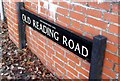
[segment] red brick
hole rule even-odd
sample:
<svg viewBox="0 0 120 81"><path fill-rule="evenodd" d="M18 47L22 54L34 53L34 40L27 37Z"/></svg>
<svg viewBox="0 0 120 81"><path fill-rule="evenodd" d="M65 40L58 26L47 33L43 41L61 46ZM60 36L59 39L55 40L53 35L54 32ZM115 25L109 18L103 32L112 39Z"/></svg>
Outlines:
<svg viewBox="0 0 120 81"><path fill-rule="evenodd" d="M113 67L113 62L109 62L111 61L105 59L104 62L104 66L109 67L107 68L112 69Z"/></svg>
<svg viewBox="0 0 120 81"><path fill-rule="evenodd" d="M107 58L112 61L116 63L118 63L118 56L112 54L108 52L105 52L105 58Z"/></svg>
<svg viewBox="0 0 120 81"><path fill-rule="evenodd" d="M104 74L102 74L102 79L110 80L110 77L109 77Z"/></svg>
<svg viewBox="0 0 120 81"><path fill-rule="evenodd" d="M120 18L120 16L106 12L105 14L104 12L104 19L108 21L120 24L118 21L118 18Z"/></svg>
<svg viewBox="0 0 120 81"><path fill-rule="evenodd" d="M63 55L64 55L64 51L62 47L61 46L57 44L58 45L54 46L54 48L55 50Z"/></svg>
<svg viewBox="0 0 120 81"><path fill-rule="evenodd" d="M52 54L54 54L54 50L50 47L49 46L45 46L45 49Z"/></svg>
<svg viewBox="0 0 120 81"><path fill-rule="evenodd" d="M52 58L54 54L52 54L52 53L48 51L48 54L47 55Z"/></svg>
<svg viewBox="0 0 120 81"><path fill-rule="evenodd" d="M69 75L70 79L77 79L75 80L79 79L74 75L72 73L68 72L67 75L68 77Z"/></svg>
<svg viewBox="0 0 120 81"><path fill-rule="evenodd" d="M74 5L74 10L79 12L82 11L81 8L82 7L78 5Z"/></svg>
<svg viewBox="0 0 120 81"><path fill-rule="evenodd" d="M67 28L75 33L82 35L82 31L80 29L76 28L70 26L70 27Z"/></svg>
<svg viewBox="0 0 120 81"><path fill-rule="evenodd" d="M13 30L15 34L13 35L18 35L18 29L14 27L11 29ZM17 38L19 38L18 36Z"/></svg>
<svg viewBox="0 0 120 81"><path fill-rule="evenodd" d="M48 39L47 40L47 45L51 47L52 48L53 47L54 43L52 40Z"/></svg>
<svg viewBox="0 0 120 81"><path fill-rule="evenodd" d="M118 37L112 34L110 34L106 32L102 32L102 35L107 37L108 41L114 42L114 43L118 44Z"/></svg>
<svg viewBox="0 0 120 81"><path fill-rule="evenodd" d="M37 43L42 47L46 45L38 39L37 38Z"/></svg>
<svg viewBox="0 0 120 81"><path fill-rule="evenodd" d="M39 15L42 15L44 17L45 17L45 13L46 9L41 7L40 8L40 13L44 13Z"/></svg>
<svg viewBox="0 0 120 81"><path fill-rule="evenodd" d="M99 4L96 2L88 2L88 5L94 7L103 9L108 10L110 10L110 2L106 2L100 3Z"/></svg>
<svg viewBox="0 0 120 81"><path fill-rule="evenodd" d="M71 65L74 69L76 65L76 64L70 60L68 60L70 67Z"/></svg>
<svg viewBox="0 0 120 81"><path fill-rule="evenodd" d="M76 28L80 28L80 23L76 21L72 20L71 19L72 25L72 26Z"/></svg>
<svg viewBox="0 0 120 81"><path fill-rule="evenodd" d="M108 75L112 77L113 78L115 78L116 73L113 71L105 67L103 67L103 72Z"/></svg>
<svg viewBox="0 0 120 81"><path fill-rule="evenodd" d="M14 7L12 8L11 9L12 13L15 15L19 14L18 13L17 11Z"/></svg>
<svg viewBox="0 0 120 81"><path fill-rule="evenodd" d="M67 59L61 54L57 52L56 51L56 56L64 62L66 63L67 61Z"/></svg>
<svg viewBox="0 0 120 81"><path fill-rule="evenodd" d="M87 19L87 23L91 24L91 25L99 27L103 29L106 29L107 25L107 23L103 21L92 18L88 17Z"/></svg>
<svg viewBox="0 0 120 81"><path fill-rule="evenodd" d="M115 26L117 25L110 24L109 29L110 32L118 34L118 33L120 26Z"/></svg>
<svg viewBox="0 0 120 81"><path fill-rule="evenodd" d="M57 10L57 12L67 16L68 14L68 10L63 8L58 7Z"/></svg>
<svg viewBox="0 0 120 81"><path fill-rule="evenodd" d="M97 10L91 9L87 9L86 12L86 14L96 17L101 18L102 16L102 12Z"/></svg>
<svg viewBox="0 0 120 81"><path fill-rule="evenodd" d="M71 5L69 3L62 1L61 2L60 0L59 5L65 8L71 8Z"/></svg>
<svg viewBox="0 0 120 81"><path fill-rule="evenodd" d="M33 37L34 40L38 39L38 35L40 34L36 33L38 32L34 30L30 33L32 33Z"/></svg>
<svg viewBox="0 0 120 81"><path fill-rule="evenodd" d="M57 64L55 64L55 67L61 71L65 76L66 72L65 68Z"/></svg>
<svg viewBox="0 0 120 81"><path fill-rule="evenodd" d="M83 36L87 36L86 37L93 40L93 36L87 33Z"/></svg>
<svg viewBox="0 0 120 81"><path fill-rule="evenodd" d="M67 24L61 21L58 20L55 22L65 28L67 28Z"/></svg>
<svg viewBox="0 0 120 81"><path fill-rule="evenodd" d="M10 34L14 37L14 41L15 39L17 42L19 37L16 29L10 28L10 32L8 33L12 33Z"/></svg>
<svg viewBox="0 0 120 81"><path fill-rule="evenodd" d="M74 5L74 10L80 12L84 12L85 13L87 9L83 7L78 5Z"/></svg>
<svg viewBox="0 0 120 81"><path fill-rule="evenodd" d="M26 32L30 33L29 32L29 28L30 27L26 26Z"/></svg>
<svg viewBox="0 0 120 81"><path fill-rule="evenodd" d="M81 62L81 67L85 68L86 70L90 70L90 64L89 64L86 62Z"/></svg>
<svg viewBox="0 0 120 81"><path fill-rule="evenodd" d="M17 19L19 18L11 18L13 22L18 24L18 20Z"/></svg>
<svg viewBox="0 0 120 81"><path fill-rule="evenodd" d="M81 14L71 11L70 13L70 17L71 17L80 21L85 22L85 16L82 14Z"/></svg>
<svg viewBox="0 0 120 81"><path fill-rule="evenodd" d="M89 73L85 70L80 67L81 66L76 66L76 70L83 74L84 75L88 77L89 75Z"/></svg>
<svg viewBox="0 0 120 81"><path fill-rule="evenodd" d="M100 34L100 30L96 29L86 25L82 24L81 30L87 32L91 34L96 35Z"/></svg>
<svg viewBox="0 0 120 81"><path fill-rule="evenodd" d="M79 74L79 78L85 81L88 81L88 78L84 76L82 75L84 74Z"/></svg>
<svg viewBox="0 0 120 81"><path fill-rule="evenodd" d="M45 52L44 53L45 49L38 45L36 41L36 39L32 39L33 47L34 50L37 50L37 47L40 51L41 49L44 54Z"/></svg>
<svg viewBox="0 0 120 81"><path fill-rule="evenodd" d="M63 75L63 73L61 71L57 70L55 71L57 72L55 72L58 78L61 79L62 79Z"/></svg>
<svg viewBox="0 0 120 81"><path fill-rule="evenodd" d="M78 76L78 72L69 66L67 65L66 64L64 68L69 71L76 76Z"/></svg>
<svg viewBox="0 0 120 81"><path fill-rule="evenodd" d="M45 62L46 62L45 58L45 54L42 52L40 51L42 50L37 49L37 53L32 52L34 53L34 54L38 56L39 59L44 61ZM33 45L32 44L32 46L33 46ZM32 51L32 48L31 49Z"/></svg>
<svg viewBox="0 0 120 81"><path fill-rule="evenodd" d="M77 58L76 57L73 53L66 53L66 57L70 59L70 60L75 62L75 63L79 64L79 59Z"/></svg>
<svg viewBox="0 0 120 81"><path fill-rule="evenodd" d="M66 16L58 15L58 21L59 19L62 23L63 22L67 24L70 24L70 19L65 17Z"/></svg>
<svg viewBox="0 0 120 81"><path fill-rule="evenodd" d="M107 43L106 49L112 51L113 52L117 52L118 48L118 46L116 46L110 43Z"/></svg>
<svg viewBox="0 0 120 81"><path fill-rule="evenodd" d="M64 63L56 57L54 55L53 58L54 61L62 66L64 65Z"/></svg>
<svg viewBox="0 0 120 81"><path fill-rule="evenodd" d="M44 53L46 54L46 49L39 45L38 46L39 50L40 50Z"/></svg>
<svg viewBox="0 0 120 81"><path fill-rule="evenodd" d="M48 65L50 65L54 64L54 62L49 56L45 55L45 59L49 62Z"/></svg>
<svg viewBox="0 0 120 81"><path fill-rule="evenodd" d="M53 15L52 17L50 16L47 17L48 21L55 22L56 22L54 18L53 19ZM49 12L49 15L54 12L52 10L50 14ZM56 15L55 14L55 16L56 16Z"/></svg>
<svg viewBox="0 0 120 81"><path fill-rule="evenodd" d="M37 35L39 39L40 40L44 43L46 43L46 37L45 37L40 34L38 35Z"/></svg>
<svg viewBox="0 0 120 81"><path fill-rule="evenodd" d="M65 79L67 81L72 81L68 76L64 76L63 79Z"/></svg>

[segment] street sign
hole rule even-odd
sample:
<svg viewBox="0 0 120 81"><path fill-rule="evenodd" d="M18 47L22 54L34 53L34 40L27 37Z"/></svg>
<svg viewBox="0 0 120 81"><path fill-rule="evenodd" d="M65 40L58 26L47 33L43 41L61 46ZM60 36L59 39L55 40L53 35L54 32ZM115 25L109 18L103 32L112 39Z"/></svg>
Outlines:
<svg viewBox="0 0 120 81"><path fill-rule="evenodd" d="M85 37L69 30L55 23L48 20L47 19L34 14L31 12L25 9L21 9L21 15L22 21L31 27L35 30L42 34L48 38L52 40L65 48L79 56L84 59L88 61L89 63L91 59L92 45L92 40Z"/></svg>

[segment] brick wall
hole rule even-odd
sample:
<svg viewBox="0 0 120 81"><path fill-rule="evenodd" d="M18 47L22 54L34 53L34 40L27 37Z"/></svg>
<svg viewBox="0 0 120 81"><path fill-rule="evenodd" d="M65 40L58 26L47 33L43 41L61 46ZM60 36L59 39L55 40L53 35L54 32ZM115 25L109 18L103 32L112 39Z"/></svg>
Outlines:
<svg viewBox="0 0 120 81"><path fill-rule="evenodd" d="M41 0L41 2L24 2L25 4L25 8L36 14L38 14L41 16L45 17L50 20L61 25L66 28L89 38L93 39L93 36L98 35L102 35L107 37L108 38L107 43L107 47L106 47L104 63L103 68L102 78L105 79L117 79L119 74L118 68L120 68L120 63L118 63L118 59L120 59L120 53L118 50L118 34L119 36L118 29L120 28L120 24L118 21L118 17L120 17L119 13L119 9L118 9L120 5L118 3L108 2L99 3L95 2L76 2L76 0L71 0L71 2L64 0L60 2L59 1L55 2L50 2ZM86 61L79 57L47 38L46 37L30 28L31 27L26 26L26 31L27 43L28 47L32 50L33 54L34 52L46 66L49 70L60 78L69 79L88 79L89 74L90 64ZM17 46L19 46L19 43L17 19L16 3L10 2L12 3L6 2L4 4L5 14L7 19L9 34L10 37Z"/></svg>
<svg viewBox="0 0 120 81"><path fill-rule="evenodd" d="M8 29L9 33L9 36L16 45L19 46L19 40L18 27L17 13L16 6L16 4L11 2L12 3L6 2L4 2L4 6L5 16L7 20Z"/></svg>

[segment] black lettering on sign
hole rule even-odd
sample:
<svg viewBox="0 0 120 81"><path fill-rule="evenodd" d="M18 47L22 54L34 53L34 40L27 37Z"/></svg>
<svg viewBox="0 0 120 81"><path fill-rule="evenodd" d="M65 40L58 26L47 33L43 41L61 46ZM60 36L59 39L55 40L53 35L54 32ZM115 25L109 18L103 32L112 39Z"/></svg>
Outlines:
<svg viewBox="0 0 120 81"><path fill-rule="evenodd" d="M21 9L22 14L21 15L22 21L31 27L35 30L44 35L55 42L67 49L72 52L84 59L88 61L89 63L91 60L92 44L93 44L92 40L89 39L81 35L76 34L76 33L64 28L61 26L53 22L49 21L46 19L37 15L35 15L31 12L25 9Z"/></svg>

